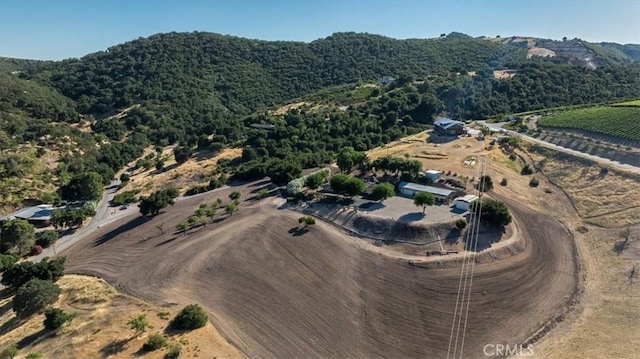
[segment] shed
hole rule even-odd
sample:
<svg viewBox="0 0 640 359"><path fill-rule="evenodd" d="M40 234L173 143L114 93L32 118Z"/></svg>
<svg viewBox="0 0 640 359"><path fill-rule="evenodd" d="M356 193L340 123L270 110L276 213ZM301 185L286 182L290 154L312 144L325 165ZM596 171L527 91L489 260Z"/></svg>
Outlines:
<svg viewBox="0 0 640 359"><path fill-rule="evenodd" d="M479 197L475 195L470 194L460 197L456 198L454 201L454 207L457 209L461 210L468 211L472 202L476 201Z"/></svg>
<svg viewBox="0 0 640 359"><path fill-rule="evenodd" d="M399 187L400 193L405 196L413 198L416 193L425 192L431 193L437 200L442 201L449 199L451 199L455 191L449 189L431 186L429 186L408 182L400 182Z"/></svg>
<svg viewBox="0 0 640 359"><path fill-rule="evenodd" d="M433 170L428 170L424 172L425 179L426 178L434 182L442 175L442 173L441 171Z"/></svg>
<svg viewBox="0 0 640 359"><path fill-rule="evenodd" d="M441 118L434 122L434 132L439 135L449 136L453 136L462 135L464 132L464 123L462 122L446 118Z"/></svg>

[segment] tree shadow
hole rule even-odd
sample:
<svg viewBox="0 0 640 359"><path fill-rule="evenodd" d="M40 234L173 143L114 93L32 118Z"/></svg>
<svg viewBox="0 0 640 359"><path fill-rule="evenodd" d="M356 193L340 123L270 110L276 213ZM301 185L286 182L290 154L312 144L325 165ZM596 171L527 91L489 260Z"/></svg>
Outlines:
<svg viewBox="0 0 640 359"><path fill-rule="evenodd" d="M619 255L625 250L629 247L629 241L627 241L623 239L624 240L619 240L614 244L613 251L618 255Z"/></svg>
<svg viewBox="0 0 640 359"><path fill-rule="evenodd" d="M372 201L371 202L367 202L363 203L358 206L358 209L366 212L370 212L378 210L387 207L383 203L375 201L376 202Z"/></svg>
<svg viewBox="0 0 640 359"><path fill-rule="evenodd" d="M294 227L290 229L287 232L293 236L301 236L309 232L309 229L305 227Z"/></svg>
<svg viewBox="0 0 640 359"><path fill-rule="evenodd" d="M8 321L4 323L0 326L0 333L6 333L11 330L19 326L24 322L18 318L14 316Z"/></svg>
<svg viewBox="0 0 640 359"><path fill-rule="evenodd" d="M126 344L130 342L134 338L129 338L125 339L121 339L113 340L101 348L99 351L103 359L113 355L117 354L123 351Z"/></svg>
<svg viewBox="0 0 640 359"><path fill-rule="evenodd" d="M491 247L493 243L499 242L506 231L506 229L504 226L498 227L494 227L482 225L479 231L479 233L476 244L471 241L467 243L465 240L465 249L469 251L473 251L478 252L482 251Z"/></svg>
<svg viewBox="0 0 640 359"><path fill-rule="evenodd" d="M457 228L452 228L443 239L444 242L450 245L452 245L458 242L462 237L462 231Z"/></svg>
<svg viewBox="0 0 640 359"><path fill-rule="evenodd" d="M94 241L94 247L105 243L111 240L121 234L125 232L129 231L146 222L147 220L145 216L140 216L135 219L130 221L123 225L122 225L115 229L110 231L101 237Z"/></svg>
<svg viewBox="0 0 640 359"><path fill-rule="evenodd" d="M55 336L56 332L44 328L39 331L30 335L26 336L16 343L16 347L19 349L22 349L39 341Z"/></svg>
<svg viewBox="0 0 640 359"><path fill-rule="evenodd" d="M409 222L418 221L424 219L426 216L426 214L422 212L413 212L411 213L407 213L399 217L398 220L402 222Z"/></svg>
<svg viewBox="0 0 640 359"><path fill-rule="evenodd" d="M168 239L155 245L157 247L162 246L166 244L170 243L178 239L178 236L174 236L174 237Z"/></svg>

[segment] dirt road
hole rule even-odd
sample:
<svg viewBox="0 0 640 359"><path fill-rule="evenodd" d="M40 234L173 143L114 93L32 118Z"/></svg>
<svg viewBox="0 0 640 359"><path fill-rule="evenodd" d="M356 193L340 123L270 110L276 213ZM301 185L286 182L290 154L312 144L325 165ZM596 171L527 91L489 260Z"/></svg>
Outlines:
<svg viewBox="0 0 640 359"><path fill-rule="evenodd" d="M459 268L422 268L402 259L386 257L383 253L367 250L369 245L321 221L303 234L291 230L298 225L296 213L276 209L270 197L259 202L243 202L239 212L231 216L221 215L217 222L184 235L171 233L175 224L187 218L199 203L227 197L223 192L182 200L165 213L147 221L134 215L100 229L68 251L68 272L101 276L126 292L155 301L181 304L198 302L207 309L214 324L223 335L249 357L400 357L407 358L446 357L460 272ZM533 212L517 203L506 200L519 221L527 246L523 252L499 261L476 265L469 313L464 358L482 358L484 344L517 344L525 340L550 318L562 311L577 284L577 271L575 251L571 237L560 223L551 217ZM165 223L166 234L161 234L155 225Z"/></svg>

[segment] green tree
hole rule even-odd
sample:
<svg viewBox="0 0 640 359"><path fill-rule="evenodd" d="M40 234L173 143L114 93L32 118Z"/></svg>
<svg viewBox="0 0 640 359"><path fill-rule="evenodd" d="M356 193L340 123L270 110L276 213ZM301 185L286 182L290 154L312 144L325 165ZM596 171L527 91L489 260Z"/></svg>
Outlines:
<svg viewBox="0 0 640 359"><path fill-rule="evenodd" d="M239 200L241 197L241 193L238 191L234 191L230 193L229 196L230 199L236 201L234 200Z"/></svg>
<svg viewBox="0 0 640 359"><path fill-rule="evenodd" d="M68 185L62 187L61 189L64 198L72 200L101 200L104 189L104 177L95 172L89 172L85 173L82 173L71 179Z"/></svg>
<svg viewBox="0 0 640 359"><path fill-rule="evenodd" d="M363 152L355 151L353 147L343 147L339 152L337 156L337 164L339 168L342 172L348 173L352 170L354 166L359 165L365 159L365 155Z"/></svg>
<svg viewBox="0 0 640 359"><path fill-rule="evenodd" d="M508 182L507 178L502 178L501 182L500 183L501 186L507 186Z"/></svg>
<svg viewBox="0 0 640 359"><path fill-rule="evenodd" d="M539 185L539 181L534 175L529 182L529 186L534 187L538 187Z"/></svg>
<svg viewBox="0 0 640 359"><path fill-rule="evenodd" d="M330 181L330 185L333 191L337 193L342 193L345 191L346 185L350 177L348 175L342 174L337 174L332 177Z"/></svg>
<svg viewBox="0 0 640 359"><path fill-rule="evenodd" d="M357 178L349 178L344 185L344 191L348 196L353 197L353 196L362 194L365 191L366 187L364 183L361 179Z"/></svg>
<svg viewBox="0 0 640 359"><path fill-rule="evenodd" d="M181 164L185 162L189 159L190 159L192 155L192 151L189 147L185 146L176 146L173 151L175 159L178 164Z"/></svg>
<svg viewBox="0 0 640 359"><path fill-rule="evenodd" d="M147 340L143 345L143 349L146 351L154 351L162 348L166 346L167 344L167 338L159 333L155 333L155 334L150 335Z"/></svg>
<svg viewBox="0 0 640 359"><path fill-rule="evenodd" d="M145 314L141 314L135 317L131 317L127 323L131 330L134 330L136 336L138 336L144 332L150 325L150 324L147 319Z"/></svg>
<svg viewBox="0 0 640 359"><path fill-rule="evenodd" d="M1 273L8 269L13 267L19 258L17 256L9 254L0 254L0 273Z"/></svg>
<svg viewBox="0 0 640 359"><path fill-rule="evenodd" d="M268 167L268 175L273 183L279 186L283 186L292 180L300 176L302 169L301 165L297 160L293 159L289 159L279 160L280 159L271 161Z"/></svg>
<svg viewBox="0 0 640 359"><path fill-rule="evenodd" d="M160 210L174 204L174 200L179 194L178 190L172 187L170 188L162 189L157 191L153 193L148 197L142 198L139 205L141 215L150 215L154 216L160 213Z"/></svg>
<svg viewBox="0 0 640 359"><path fill-rule="evenodd" d="M21 254L30 249L35 242L35 233L34 226L32 225L26 220L16 218L4 221L1 227L0 234L0 249L3 253L13 248L17 247L19 253Z"/></svg>
<svg viewBox="0 0 640 359"><path fill-rule="evenodd" d="M455 224L456 228L460 230L464 229L467 225L467 223L465 219L461 218L457 220L456 219Z"/></svg>
<svg viewBox="0 0 640 359"><path fill-rule="evenodd" d="M24 319L34 314L43 309L47 306L53 303L58 299L60 292L60 288L50 280L42 280L34 278L27 282L17 290L13 300L13 310L18 318Z"/></svg>
<svg viewBox="0 0 640 359"><path fill-rule="evenodd" d="M493 189L493 183L492 178L488 175L484 175L480 177L477 185L479 190L483 192L486 192L492 189Z"/></svg>
<svg viewBox="0 0 640 359"><path fill-rule="evenodd" d="M237 205L234 203L229 203L225 208L225 212L230 215L234 214L232 213L236 211L237 211Z"/></svg>
<svg viewBox="0 0 640 359"><path fill-rule="evenodd" d="M321 186L324 181L325 177L322 173L316 173L306 177L305 180L304 186L311 190L315 190L319 187Z"/></svg>
<svg viewBox="0 0 640 359"><path fill-rule="evenodd" d="M419 192L415 194L414 199L414 205L423 207L423 213L427 212L426 211L426 206L431 206L435 204L435 198L432 193L426 192Z"/></svg>
<svg viewBox="0 0 640 359"><path fill-rule="evenodd" d="M472 202L470 209L473 213L478 213L478 208L480 208L479 213L481 220L492 226L498 227L501 226L505 226L511 223L512 219L511 215L506 205L502 202L495 200L482 198L484 199Z"/></svg>
<svg viewBox="0 0 640 359"><path fill-rule="evenodd" d="M49 330L56 330L66 324L71 322L75 317L75 313L68 313L58 308L49 307L45 311L44 327Z"/></svg>
<svg viewBox="0 0 640 359"><path fill-rule="evenodd" d="M47 257L43 258L40 262L36 263L29 261L22 262L11 267L6 270L2 277L1 283L6 286L9 286L13 288L18 288L33 278L55 282L64 274L64 265L66 261L65 255L51 260Z"/></svg>
<svg viewBox="0 0 640 359"><path fill-rule="evenodd" d="M185 307L179 312L173 320L171 324L173 328L181 330L191 330L203 327L207 324L208 318L206 314L200 306L196 304L192 304Z"/></svg>
<svg viewBox="0 0 640 359"><path fill-rule="evenodd" d="M392 184L387 182L383 182L376 185L372 188L372 198L376 200L383 201L395 195L395 189Z"/></svg>
<svg viewBox="0 0 640 359"><path fill-rule="evenodd" d="M213 218L215 217L216 213L216 209L212 207L208 208L207 207L205 214L208 218L210 222L213 222Z"/></svg>
<svg viewBox="0 0 640 359"><path fill-rule="evenodd" d="M316 221L314 217L310 216L303 216L298 219L298 223L303 224L305 229L307 226L316 224Z"/></svg>
<svg viewBox="0 0 640 359"><path fill-rule="evenodd" d="M176 230L177 230L182 233L184 233L188 230L190 226L187 222L184 221L177 224L176 225Z"/></svg>

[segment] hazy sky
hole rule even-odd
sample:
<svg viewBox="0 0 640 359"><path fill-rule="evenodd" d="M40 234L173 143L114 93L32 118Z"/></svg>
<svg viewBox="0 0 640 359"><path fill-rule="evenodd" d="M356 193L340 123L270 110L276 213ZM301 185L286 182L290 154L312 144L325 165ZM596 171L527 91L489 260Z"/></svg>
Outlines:
<svg viewBox="0 0 640 359"><path fill-rule="evenodd" d="M583 0L495 0L491 1L473 0L268 0L100 0L0 0L0 56L55 60L72 57L78 57L127 41L161 32L207 31L259 39L311 41L337 32L350 31L375 33L397 38L428 38L455 31L475 36L501 36L524 35L556 39L578 37L592 42L609 41L623 43L640 43L640 0L611 0L607 1Z"/></svg>

